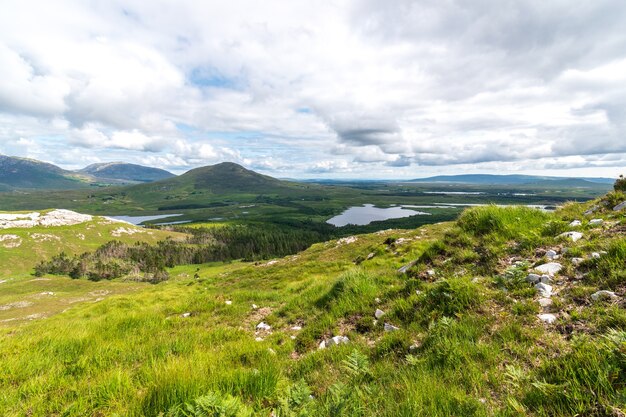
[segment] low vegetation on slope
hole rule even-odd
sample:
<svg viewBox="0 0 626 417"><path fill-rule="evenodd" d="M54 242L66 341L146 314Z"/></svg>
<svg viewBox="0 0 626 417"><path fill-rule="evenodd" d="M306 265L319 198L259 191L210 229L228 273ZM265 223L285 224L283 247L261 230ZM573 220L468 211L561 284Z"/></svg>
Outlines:
<svg viewBox="0 0 626 417"><path fill-rule="evenodd" d="M81 304L61 314L26 324L0 327L0 415L205 416L573 416L622 416L626 410L626 235L625 211L611 209L625 198L619 191L587 205L570 204L554 214L521 207L479 207L466 210L458 220L408 231L392 230L316 244L300 254L257 264L237 262L174 267L168 271L173 278L157 285L143 285L136 291L111 297L94 304Z"/></svg>

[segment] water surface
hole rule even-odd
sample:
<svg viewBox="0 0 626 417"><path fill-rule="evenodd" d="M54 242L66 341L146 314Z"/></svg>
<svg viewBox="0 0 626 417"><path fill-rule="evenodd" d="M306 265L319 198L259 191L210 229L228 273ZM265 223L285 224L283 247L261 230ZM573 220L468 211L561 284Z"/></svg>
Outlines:
<svg viewBox="0 0 626 417"><path fill-rule="evenodd" d="M378 208L371 204L366 204L359 207L351 207L339 215L338 215L326 221L328 223L338 227L345 226L349 224L358 225L366 225L374 221L388 220L389 219L410 217L416 215L430 215L430 213L422 212L414 210L406 209L402 207Z"/></svg>
<svg viewBox="0 0 626 417"><path fill-rule="evenodd" d="M135 225L139 225L144 222L149 221L168 218L171 217L181 216L183 214L165 214L163 215L141 216L107 216L107 217L118 220L124 221L131 224Z"/></svg>

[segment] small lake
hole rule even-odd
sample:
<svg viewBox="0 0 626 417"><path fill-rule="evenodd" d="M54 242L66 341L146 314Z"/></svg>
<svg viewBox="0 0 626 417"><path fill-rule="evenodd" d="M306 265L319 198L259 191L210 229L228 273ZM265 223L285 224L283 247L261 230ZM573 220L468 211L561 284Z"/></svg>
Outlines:
<svg viewBox="0 0 626 417"><path fill-rule="evenodd" d="M339 215L338 215L326 221L328 223L338 227L345 226L349 224L358 225L366 225L374 221L378 221L399 218L403 218L418 215L430 215L430 213L422 212L401 207L379 208L376 207L372 204L366 204L360 207L351 207Z"/></svg>
<svg viewBox="0 0 626 417"><path fill-rule="evenodd" d="M183 214L165 214L163 215L141 216L107 216L107 217L118 220L124 221L131 224L135 225L139 225L144 222L149 221L168 218L173 217L180 216Z"/></svg>

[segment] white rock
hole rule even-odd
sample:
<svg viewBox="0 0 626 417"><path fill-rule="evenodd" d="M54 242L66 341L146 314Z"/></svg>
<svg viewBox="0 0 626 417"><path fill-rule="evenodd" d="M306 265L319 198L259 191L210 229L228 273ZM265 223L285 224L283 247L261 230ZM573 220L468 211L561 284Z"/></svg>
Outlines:
<svg viewBox="0 0 626 417"><path fill-rule="evenodd" d="M594 225L599 225L603 224L604 220L602 219L596 218L589 220L589 225L596 226Z"/></svg>
<svg viewBox="0 0 626 417"><path fill-rule="evenodd" d="M44 292L40 293L40 295L47 296L53 296L54 294L54 292L48 291L49 292Z"/></svg>
<svg viewBox="0 0 626 417"><path fill-rule="evenodd" d="M256 327L257 330L261 330L268 331L271 329L271 326L263 322L260 322Z"/></svg>
<svg viewBox="0 0 626 417"><path fill-rule="evenodd" d="M625 208L626 208L626 201L624 201L617 205L613 208L613 211L619 211Z"/></svg>
<svg viewBox="0 0 626 417"><path fill-rule="evenodd" d="M551 297L552 293L552 286L548 284L543 283L539 283L535 285L535 289L539 292L541 296L546 298Z"/></svg>
<svg viewBox="0 0 626 417"><path fill-rule="evenodd" d="M260 342L262 342L264 339L261 337L257 337L256 336L255 341Z"/></svg>
<svg viewBox="0 0 626 417"><path fill-rule="evenodd" d="M563 237L571 239L574 243L575 242L579 240L583 237L583 234L579 232L575 232L571 231L573 232L566 232L559 235L557 236L559 237Z"/></svg>
<svg viewBox="0 0 626 417"><path fill-rule="evenodd" d="M584 260L583 258L575 257L576 258L572 258L571 260L574 265L578 265L582 263Z"/></svg>
<svg viewBox="0 0 626 417"><path fill-rule="evenodd" d="M580 220L574 220L568 225L571 227L577 227L582 225L580 224L582 224Z"/></svg>
<svg viewBox="0 0 626 417"><path fill-rule="evenodd" d="M252 306L251 306L253 310L257 310L259 308L256 304L252 304Z"/></svg>
<svg viewBox="0 0 626 417"><path fill-rule="evenodd" d="M330 347L334 345L347 344L350 342L348 337L344 336L334 336L326 342L326 347Z"/></svg>
<svg viewBox="0 0 626 417"><path fill-rule="evenodd" d="M549 313L545 313L543 314L539 314L538 317L540 320L548 324L552 324L555 320L556 322L556 316L553 314Z"/></svg>
<svg viewBox="0 0 626 417"><path fill-rule="evenodd" d="M375 257L375 254L373 253L369 253L366 258L366 260L370 260Z"/></svg>
<svg viewBox="0 0 626 417"><path fill-rule="evenodd" d="M592 252L591 255L591 257L595 259L600 258L601 254L600 256L600 253L596 252Z"/></svg>
<svg viewBox="0 0 626 417"><path fill-rule="evenodd" d="M187 313L183 313L182 312L181 317L186 318L191 316L191 313L189 312L185 312Z"/></svg>
<svg viewBox="0 0 626 417"><path fill-rule="evenodd" d="M292 326L291 329L293 331L299 331L303 328L300 326Z"/></svg>
<svg viewBox="0 0 626 417"><path fill-rule="evenodd" d="M232 305L232 301L230 300L226 300L225 303L227 305Z"/></svg>
<svg viewBox="0 0 626 417"><path fill-rule="evenodd" d="M375 319L380 319L381 317L385 315L385 314L386 313L379 309L376 309L374 316L377 318Z"/></svg>
<svg viewBox="0 0 626 417"><path fill-rule="evenodd" d="M545 308L551 306L553 301L551 300L553 299L542 297L544 298L540 298L538 301L541 307Z"/></svg>
<svg viewBox="0 0 626 417"><path fill-rule="evenodd" d="M376 297L374 301L378 304L381 303L381 299L377 297Z"/></svg>
<svg viewBox="0 0 626 417"><path fill-rule="evenodd" d="M616 300L618 297L614 292L605 290L600 290L591 295L592 300L597 301L604 299L609 300Z"/></svg>
<svg viewBox="0 0 626 417"><path fill-rule="evenodd" d="M358 240L357 237L353 236L348 237L342 238L337 241L337 245L339 246L340 245L351 244L357 241Z"/></svg>
<svg viewBox="0 0 626 417"><path fill-rule="evenodd" d="M385 323L384 325L384 329L386 332L390 332L400 330L399 328L388 323Z"/></svg>
<svg viewBox="0 0 626 417"><path fill-rule="evenodd" d="M295 340L296 338L296 336L292 335L291 334L290 339Z"/></svg>
<svg viewBox="0 0 626 417"><path fill-rule="evenodd" d="M554 275L554 274L559 272L563 267L560 263L555 262L551 262L549 263L543 264L536 267L534 269L542 273L543 274Z"/></svg>
<svg viewBox="0 0 626 417"><path fill-rule="evenodd" d="M430 277L434 276L437 273L432 269L430 269L426 271L427 275Z"/></svg>
<svg viewBox="0 0 626 417"><path fill-rule="evenodd" d="M532 273L526 277L526 281L532 284L534 284L538 283L541 279L540 275Z"/></svg>
<svg viewBox="0 0 626 417"><path fill-rule="evenodd" d="M326 347L326 341L322 340L318 346L318 348L319 350L327 348Z"/></svg>

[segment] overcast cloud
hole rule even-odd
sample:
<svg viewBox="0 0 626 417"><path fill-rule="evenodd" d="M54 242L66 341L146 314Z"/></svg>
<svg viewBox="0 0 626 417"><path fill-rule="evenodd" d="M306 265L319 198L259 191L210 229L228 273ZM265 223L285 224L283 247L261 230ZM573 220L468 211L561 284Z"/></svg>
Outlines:
<svg viewBox="0 0 626 417"><path fill-rule="evenodd" d="M138 1L19 1L4 1L0 7L0 153L37 158L74 169L94 162L120 160L156 166L177 172L222 161L233 161L275 176L310 177L419 177L438 173L515 172L572 175L616 176L626 168L626 5L623 0L565 1L506 0L336 1Z"/></svg>

